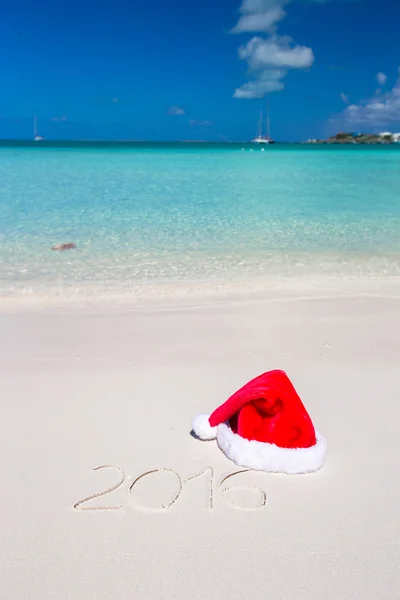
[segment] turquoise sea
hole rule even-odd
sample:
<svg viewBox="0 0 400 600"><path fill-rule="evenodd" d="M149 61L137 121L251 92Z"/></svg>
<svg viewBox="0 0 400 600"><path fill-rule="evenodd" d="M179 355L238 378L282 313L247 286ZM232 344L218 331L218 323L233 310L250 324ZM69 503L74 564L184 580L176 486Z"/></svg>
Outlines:
<svg viewBox="0 0 400 600"><path fill-rule="evenodd" d="M135 294L188 286L202 288L246 282L265 284L269 282L348 277L367 278L400 276L400 146L364 147L281 145L267 146L264 152L248 144L42 144L17 144L0 145L0 296L49 295ZM54 244L75 242L77 249L60 253L49 250Z"/></svg>

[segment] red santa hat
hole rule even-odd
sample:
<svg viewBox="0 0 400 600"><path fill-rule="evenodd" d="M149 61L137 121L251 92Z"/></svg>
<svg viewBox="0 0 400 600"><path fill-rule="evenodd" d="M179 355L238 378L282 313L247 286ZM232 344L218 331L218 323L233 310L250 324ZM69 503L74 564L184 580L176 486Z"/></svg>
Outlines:
<svg viewBox="0 0 400 600"><path fill-rule="evenodd" d="M295 474L313 472L318 470L324 465L327 449L327 441L315 428L299 396L285 372L278 370L274 370L259 376L245 385L210 415L200 414L193 419L192 427L195 434L202 440L216 439L220 448L228 458L238 465L252 469L270 472Z"/></svg>

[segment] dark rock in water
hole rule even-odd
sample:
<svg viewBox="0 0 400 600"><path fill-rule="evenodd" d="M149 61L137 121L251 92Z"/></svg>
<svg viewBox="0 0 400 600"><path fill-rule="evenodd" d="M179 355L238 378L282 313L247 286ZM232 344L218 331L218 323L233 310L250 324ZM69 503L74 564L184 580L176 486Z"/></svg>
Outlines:
<svg viewBox="0 0 400 600"><path fill-rule="evenodd" d="M73 243L65 243L67 244L62 244L55 246L51 248L54 251L63 251L76 248L76 245Z"/></svg>

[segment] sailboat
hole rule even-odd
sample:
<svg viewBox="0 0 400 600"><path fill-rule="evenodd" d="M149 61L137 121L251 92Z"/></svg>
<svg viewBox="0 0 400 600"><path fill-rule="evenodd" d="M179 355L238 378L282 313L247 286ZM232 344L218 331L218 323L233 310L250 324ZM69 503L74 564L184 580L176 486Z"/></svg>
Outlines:
<svg viewBox="0 0 400 600"><path fill-rule="evenodd" d="M37 116L34 116L34 123L33 132L34 136L33 137L34 141L40 141L44 139L44 138L38 135L37 132Z"/></svg>
<svg viewBox="0 0 400 600"><path fill-rule="evenodd" d="M258 136L254 139L251 141L254 143L263 144L267 144L274 143L274 142L270 136L270 119L269 115L268 102L267 104L267 117L266 121L267 129L267 135L263 135L263 114L262 110L260 111L259 132Z"/></svg>

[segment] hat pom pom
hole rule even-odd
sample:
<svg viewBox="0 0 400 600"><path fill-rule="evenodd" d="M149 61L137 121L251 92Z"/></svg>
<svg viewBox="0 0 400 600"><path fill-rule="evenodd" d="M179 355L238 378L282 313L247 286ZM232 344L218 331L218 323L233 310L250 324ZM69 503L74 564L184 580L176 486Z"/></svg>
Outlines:
<svg viewBox="0 0 400 600"><path fill-rule="evenodd" d="M200 414L195 416L192 422L192 428L194 433L202 440L212 440L216 439L217 435L217 427L211 427L209 421L210 415L206 414Z"/></svg>

